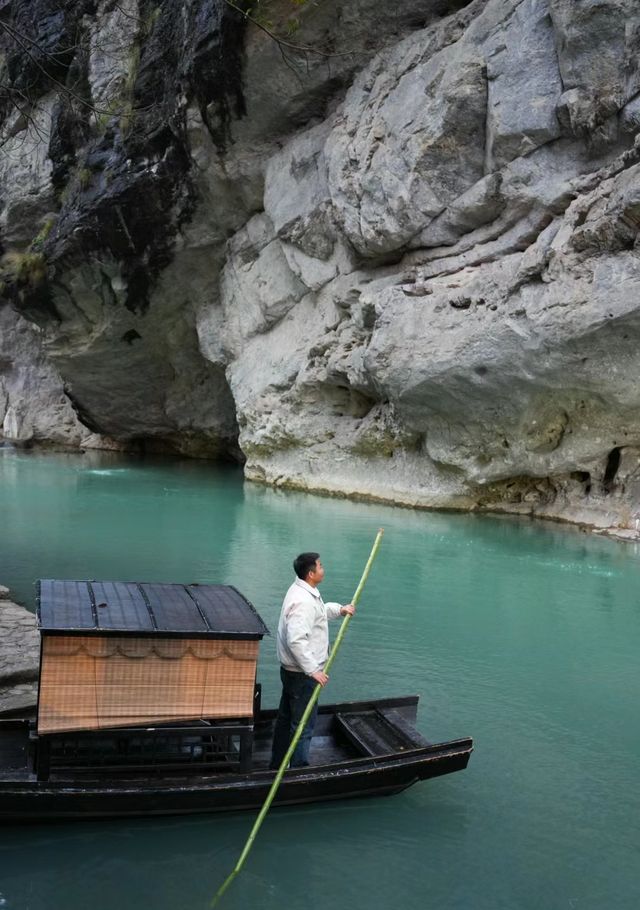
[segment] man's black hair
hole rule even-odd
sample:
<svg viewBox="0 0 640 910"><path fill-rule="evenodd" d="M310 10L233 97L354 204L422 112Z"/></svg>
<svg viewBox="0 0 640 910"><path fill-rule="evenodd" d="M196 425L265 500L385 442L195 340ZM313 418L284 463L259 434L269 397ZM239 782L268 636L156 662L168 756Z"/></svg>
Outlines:
<svg viewBox="0 0 640 910"><path fill-rule="evenodd" d="M297 556L293 563L294 570L298 578L305 580L310 571L315 568L316 563L319 558L319 554L312 552L306 552Z"/></svg>

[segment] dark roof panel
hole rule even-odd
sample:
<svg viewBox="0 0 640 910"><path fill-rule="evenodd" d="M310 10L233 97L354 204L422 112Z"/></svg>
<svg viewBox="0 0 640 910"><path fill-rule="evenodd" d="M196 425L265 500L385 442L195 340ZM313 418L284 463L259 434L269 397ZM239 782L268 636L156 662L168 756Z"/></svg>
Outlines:
<svg viewBox="0 0 640 910"><path fill-rule="evenodd" d="M187 631L201 633L209 631L201 614L185 587L178 585L148 584L141 584L140 588L149 606L159 631L183 632Z"/></svg>
<svg viewBox="0 0 640 910"><path fill-rule="evenodd" d="M39 615L40 626L44 628L60 623L65 628L70 629L89 630L95 628L95 619L90 594L86 583L79 581L48 580L40 580L40 591L39 600L40 604Z"/></svg>
<svg viewBox="0 0 640 910"><path fill-rule="evenodd" d="M189 585L188 591L198 604L202 614L209 627L219 629L229 633L240 633L246 626L251 613L254 617L257 625L263 625L262 621L251 604L233 586L218 586L214 588L206 585Z"/></svg>
<svg viewBox="0 0 640 910"><path fill-rule="evenodd" d="M220 638L261 638L269 632L253 606L234 587L221 585L190 585L147 583L51 580L47 579L39 582L38 613L39 628L45 633L82 632L88 634L124 634Z"/></svg>
<svg viewBox="0 0 640 910"><path fill-rule="evenodd" d="M136 585L110 582L92 582L87 585L93 591L96 607L97 628L104 630L121 630L141 632L152 632L155 628L154 623L143 594Z"/></svg>

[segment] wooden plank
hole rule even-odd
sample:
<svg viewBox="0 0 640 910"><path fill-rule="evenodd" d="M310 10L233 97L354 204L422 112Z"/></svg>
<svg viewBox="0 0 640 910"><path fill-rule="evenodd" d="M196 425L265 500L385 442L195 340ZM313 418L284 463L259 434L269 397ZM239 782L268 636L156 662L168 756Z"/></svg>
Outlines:
<svg viewBox="0 0 640 910"><path fill-rule="evenodd" d="M355 747L359 754L369 756L373 754L370 750L368 743L365 742L349 721L346 715L340 714L336 714L335 719L337 727L351 745Z"/></svg>
<svg viewBox="0 0 640 910"><path fill-rule="evenodd" d="M375 710L355 713L337 713L336 718L339 728L350 742L364 755L375 756L389 755L420 747L429 744L406 721L401 715L389 714L388 710Z"/></svg>
<svg viewBox="0 0 640 910"><path fill-rule="evenodd" d="M408 722L406 718L401 712L394 708L380 708L379 711L389 723L405 736L407 740L413 743L414 747L428 746L432 744L427 740Z"/></svg>

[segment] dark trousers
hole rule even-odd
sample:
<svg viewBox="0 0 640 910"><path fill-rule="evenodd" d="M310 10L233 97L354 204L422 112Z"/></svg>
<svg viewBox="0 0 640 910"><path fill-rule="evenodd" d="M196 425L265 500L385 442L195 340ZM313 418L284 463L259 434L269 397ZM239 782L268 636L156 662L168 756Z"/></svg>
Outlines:
<svg viewBox="0 0 640 910"><path fill-rule="evenodd" d="M303 673L292 672L281 667L280 672L283 688L274 730L273 744L270 768L274 770L279 768L293 738L295 732L316 685L315 680ZM290 761L290 767L304 767L309 765L309 753L317 712L317 703L316 703Z"/></svg>

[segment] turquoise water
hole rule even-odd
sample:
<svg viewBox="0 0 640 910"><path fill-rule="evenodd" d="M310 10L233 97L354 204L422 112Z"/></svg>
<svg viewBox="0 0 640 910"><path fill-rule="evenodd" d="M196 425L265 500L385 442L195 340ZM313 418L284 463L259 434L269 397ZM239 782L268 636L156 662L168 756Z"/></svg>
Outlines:
<svg viewBox="0 0 640 910"><path fill-rule="evenodd" d="M134 460L99 453L83 456L33 455L0 449L0 582L10 586L16 598L32 606L37 577L64 577L233 583L248 595L272 630L291 575L291 558L302 549L319 549L328 573L322 589L326 599L349 600L379 525L386 527L383 548L334 669L325 701L417 693L422 697L418 727L432 741L472 734L476 748L467 771L419 785L396 797L275 811L267 819L247 866L223 900L228 909L417 910L636 910L640 906L639 855L640 841L639 602L640 562L637 548L591 537L571 529L508 519L423 513L264 489L243 483L240 471L195 462ZM9 910L118 910L203 908L235 862L254 817L238 815L0 829L0 907ZM263 642L260 671L266 704L275 703L278 692L273 638Z"/></svg>

